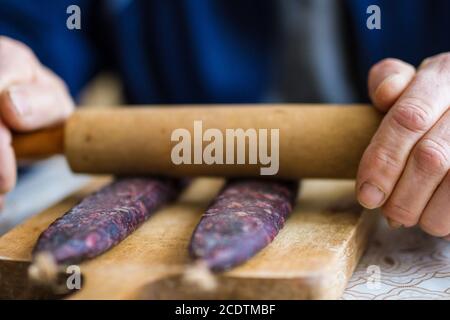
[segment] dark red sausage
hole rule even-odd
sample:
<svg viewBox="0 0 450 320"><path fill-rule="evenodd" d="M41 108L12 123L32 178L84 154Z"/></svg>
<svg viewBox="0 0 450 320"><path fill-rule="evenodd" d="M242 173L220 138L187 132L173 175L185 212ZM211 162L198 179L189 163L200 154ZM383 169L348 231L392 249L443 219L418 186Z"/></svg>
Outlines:
<svg viewBox="0 0 450 320"><path fill-rule="evenodd" d="M223 271L242 263L246 261L271 242L283 226L286 219L292 210L298 191L299 182L286 181L239 180L233 180L228 183L206 211L193 234L189 248L192 258L205 262L212 271Z"/></svg>
<svg viewBox="0 0 450 320"><path fill-rule="evenodd" d="M33 255L43 252L50 253L57 264L73 264L99 255L117 244L133 232L160 207L176 199L186 183L182 183L176 180L163 178L121 178L81 201L80 203L54 222L41 234L33 251Z"/></svg>

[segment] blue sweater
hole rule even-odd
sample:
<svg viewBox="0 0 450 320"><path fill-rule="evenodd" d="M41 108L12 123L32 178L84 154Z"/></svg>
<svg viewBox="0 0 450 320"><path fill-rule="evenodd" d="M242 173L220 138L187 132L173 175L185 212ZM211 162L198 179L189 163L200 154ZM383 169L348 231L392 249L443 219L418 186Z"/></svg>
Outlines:
<svg viewBox="0 0 450 320"><path fill-rule="evenodd" d="M273 77L273 64L277 42L276 32L277 18L274 0L106 0L102 1L80 0L0 0L0 33L22 41L32 48L43 63L51 68L67 82L75 98L84 84L100 70L108 68L118 72L124 81L126 93L130 103L158 103L259 102L265 98ZM365 99L366 77L370 66L384 57L397 57L417 66L423 58L442 52L450 51L450 0L348 0L342 2L347 15L346 21L352 58L350 64L358 86L361 100ZM82 13L82 30L68 30L66 26L66 8L73 4L79 5ZM382 14L382 30L370 30L366 28L367 7L372 4L379 4Z"/></svg>

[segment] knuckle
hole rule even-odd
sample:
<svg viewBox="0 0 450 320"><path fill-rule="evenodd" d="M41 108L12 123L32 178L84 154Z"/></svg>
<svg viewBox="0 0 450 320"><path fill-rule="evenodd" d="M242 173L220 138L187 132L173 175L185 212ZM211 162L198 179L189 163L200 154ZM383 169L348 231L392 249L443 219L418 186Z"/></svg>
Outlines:
<svg viewBox="0 0 450 320"><path fill-rule="evenodd" d="M438 77L439 81L442 81L446 83L450 82L450 52L446 52L428 58L424 60L420 66L420 69L422 69L422 75L427 75L431 79Z"/></svg>
<svg viewBox="0 0 450 320"><path fill-rule="evenodd" d="M400 128L409 132L418 133L426 133L433 124L433 118L431 112L428 110L432 110L430 106L422 100L414 98L408 98L410 99L405 99L399 103L393 112L392 118L395 122Z"/></svg>
<svg viewBox="0 0 450 320"><path fill-rule="evenodd" d="M433 236L438 237L443 237L449 235L450 231L450 230L446 224L440 222L435 219L426 216L421 218L419 224L421 229L427 233Z"/></svg>
<svg viewBox="0 0 450 320"><path fill-rule="evenodd" d="M4 50L12 45L12 39L9 38L5 36L1 36L0 34L0 52L4 52Z"/></svg>
<svg viewBox="0 0 450 320"><path fill-rule="evenodd" d="M13 39L4 36L0 36L0 67L2 68L7 67L10 63L11 59L19 59L23 61L29 61L33 66L38 64L38 61L32 50L28 46L23 43Z"/></svg>
<svg viewBox="0 0 450 320"><path fill-rule="evenodd" d="M33 53L29 47L22 43L18 41L5 36L0 36L0 53L5 54L12 54L10 53L19 51L23 53L29 54Z"/></svg>
<svg viewBox="0 0 450 320"><path fill-rule="evenodd" d="M50 84L59 89L59 91L63 96L63 98L69 97L71 101L70 90L65 81L51 70L48 68L44 66L40 66L37 71L37 74L39 78L42 82Z"/></svg>
<svg viewBox="0 0 450 320"><path fill-rule="evenodd" d="M450 162L447 148L440 143L429 138L427 138L420 142L417 146L413 156L416 163L416 167L420 170L429 175L440 175L445 173L450 165L449 162Z"/></svg>
<svg viewBox="0 0 450 320"><path fill-rule="evenodd" d="M60 77L57 76L52 70L47 67L43 65L37 70L37 76L39 80L45 83L51 83L56 85L57 86L63 86L63 82Z"/></svg>
<svg viewBox="0 0 450 320"><path fill-rule="evenodd" d="M4 58L8 55L10 43L9 41L10 41L9 39L3 36L0 36L0 59L4 60Z"/></svg>
<svg viewBox="0 0 450 320"><path fill-rule="evenodd" d="M434 57L427 57L429 58L425 58L420 64L419 69L423 68L425 67L433 61Z"/></svg>
<svg viewBox="0 0 450 320"><path fill-rule="evenodd" d="M450 52L445 52L441 54L440 57L444 62L450 64Z"/></svg>
<svg viewBox="0 0 450 320"><path fill-rule="evenodd" d="M409 209L404 206L400 204L389 201L383 208L382 210L385 216L389 217L401 223L406 227L410 227L415 226L418 222L418 215Z"/></svg>
<svg viewBox="0 0 450 320"><path fill-rule="evenodd" d="M447 52L447 53L440 54L437 59L437 62L438 72L444 74L449 74L450 72L450 53Z"/></svg>
<svg viewBox="0 0 450 320"><path fill-rule="evenodd" d="M370 168L390 168L393 170L401 170L403 167L403 163L396 153L384 147L375 145L371 149L368 154L368 161Z"/></svg>

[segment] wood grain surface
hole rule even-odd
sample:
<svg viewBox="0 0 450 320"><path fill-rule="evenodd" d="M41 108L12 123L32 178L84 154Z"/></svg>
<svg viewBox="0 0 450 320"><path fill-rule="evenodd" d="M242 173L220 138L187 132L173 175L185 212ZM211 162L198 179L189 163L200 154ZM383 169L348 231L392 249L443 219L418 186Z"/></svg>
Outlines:
<svg viewBox="0 0 450 320"><path fill-rule="evenodd" d="M354 203L352 181L308 180L303 182L297 206L283 229L271 244L245 264L218 276L218 288L210 293L184 281L183 272L191 263L187 253L187 248L192 232L202 213L223 184L223 180L202 178L195 181L178 202L161 210L134 233L113 249L97 258L80 265L83 277L81 290L76 290L65 297L71 299L193 299L197 298L226 299L334 299L340 297L365 247L377 214L364 212ZM34 298L57 297L46 288L36 286L28 280L27 269L30 263L32 248L40 232L50 223L91 192L108 182L108 177L94 179L91 184L53 207L30 219L0 238L0 298Z"/></svg>

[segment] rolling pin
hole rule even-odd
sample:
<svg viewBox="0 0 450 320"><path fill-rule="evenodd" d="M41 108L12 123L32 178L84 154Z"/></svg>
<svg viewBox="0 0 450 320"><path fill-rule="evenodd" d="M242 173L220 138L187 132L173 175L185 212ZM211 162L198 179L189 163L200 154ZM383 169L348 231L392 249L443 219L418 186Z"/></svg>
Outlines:
<svg viewBox="0 0 450 320"><path fill-rule="evenodd" d="M153 106L146 108L79 109L61 126L31 133L13 135L13 146L17 159L40 158L60 153L65 155L72 170L79 173L128 175L133 174L150 174L174 176L259 176L261 164L174 164L171 157L172 148L178 143L170 139L174 129L185 128L194 136L193 121L201 121L203 132L210 128L216 128L225 134L225 129L279 129L279 171L275 176L285 178L354 178L361 156L379 125L382 117L374 108L367 105L322 105L282 104L284 105L176 106Z"/></svg>

